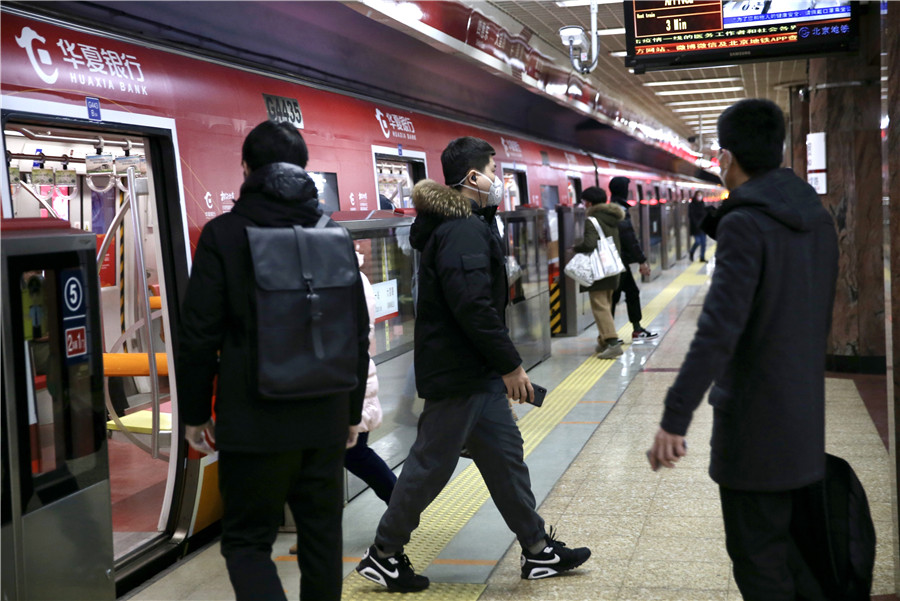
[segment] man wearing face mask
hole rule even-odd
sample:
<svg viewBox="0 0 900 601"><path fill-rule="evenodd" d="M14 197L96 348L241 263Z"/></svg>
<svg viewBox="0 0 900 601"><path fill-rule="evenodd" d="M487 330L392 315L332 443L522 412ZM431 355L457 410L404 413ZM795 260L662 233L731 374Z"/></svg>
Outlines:
<svg viewBox="0 0 900 601"><path fill-rule="evenodd" d="M416 438L370 548L356 569L361 575L395 592L413 592L428 588L429 578L416 574L403 550L422 513L449 481L464 445L474 460L497 507L522 546L521 578L528 579L548 578L581 565L591 556L588 548L570 548L546 533L543 519L537 514L527 466L524 462L523 441L508 406L507 398L523 402L533 398L533 389L504 323L508 291L503 245L494 219L503 194L502 179L495 174L494 149L484 140L465 136L452 141L440 156L447 188L427 179L416 184L412 196L418 214L410 232L410 243L421 252L414 356L417 390L426 403L418 424Z"/></svg>
<svg viewBox="0 0 900 601"><path fill-rule="evenodd" d="M822 574L820 529L802 527L823 491L817 488L826 474L824 374L827 335L830 328L837 273L838 249L834 223L813 189L790 169L780 168L786 128L780 107L768 100L750 99L737 102L721 114L718 125L722 179L730 193L717 212L703 221L705 232L717 241L717 264L690 349L675 381L666 396L663 417L648 457L652 468L671 467L687 452L683 440L695 411L710 385L709 403L714 407L709 475L719 485L727 549L733 563L734 578L745 601L822 600L826 598L813 574Z"/></svg>

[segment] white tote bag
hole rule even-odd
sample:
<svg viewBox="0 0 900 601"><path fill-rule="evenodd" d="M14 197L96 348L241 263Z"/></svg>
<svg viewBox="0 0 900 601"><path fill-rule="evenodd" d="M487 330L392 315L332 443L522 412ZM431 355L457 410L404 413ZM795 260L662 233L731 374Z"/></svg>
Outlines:
<svg viewBox="0 0 900 601"><path fill-rule="evenodd" d="M595 280L597 280L616 275L624 271L625 267L620 257L612 236L603 236L603 232L595 218L589 216L589 218L599 234L597 248L591 255L592 259L592 264L595 275Z"/></svg>

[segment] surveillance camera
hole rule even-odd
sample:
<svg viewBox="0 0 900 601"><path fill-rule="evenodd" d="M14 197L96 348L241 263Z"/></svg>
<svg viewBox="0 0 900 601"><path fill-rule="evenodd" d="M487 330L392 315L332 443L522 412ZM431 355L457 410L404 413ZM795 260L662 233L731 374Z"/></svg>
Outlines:
<svg viewBox="0 0 900 601"><path fill-rule="evenodd" d="M583 28L579 26L567 26L559 29L559 34L563 45L567 47L571 45L573 48L585 48L590 47Z"/></svg>

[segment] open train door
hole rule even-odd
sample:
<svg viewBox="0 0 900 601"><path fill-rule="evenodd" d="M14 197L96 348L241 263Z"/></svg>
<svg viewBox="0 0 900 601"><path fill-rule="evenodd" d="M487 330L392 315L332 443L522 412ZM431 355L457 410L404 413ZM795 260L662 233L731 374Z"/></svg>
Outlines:
<svg viewBox="0 0 900 601"><path fill-rule="evenodd" d="M116 585L120 593L176 557L188 535L219 518L214 507L195 524L198 490L202 485L203 467L201 459L185 460L187 452L179 427L174 374L174 357L180 301L187 283L189 254L174 123L171 119L106 110L99 121L84 119L84 107L4 96L2 100L3 147L7 160L3 193L3 217L57 218L68 222L70 227L96 236L97 280L85 284L99 290L101 328L90 335L100 335L104 369L105 428L108 446ZM53 425L40 423L37 430ZM40 316L40 306L31 317Z"/></svg>

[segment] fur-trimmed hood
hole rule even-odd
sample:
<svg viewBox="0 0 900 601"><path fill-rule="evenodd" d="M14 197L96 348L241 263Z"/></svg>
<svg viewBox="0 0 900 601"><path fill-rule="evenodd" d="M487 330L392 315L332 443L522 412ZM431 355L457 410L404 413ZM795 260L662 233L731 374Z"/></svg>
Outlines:
<svg viewBox="0 0 900 601"><path fill-rule="evenodd" d="M618 203L607 203L605 204L596 204L591 206L587 211L587 216L596 218L598 221L614 227L625 218L625 211Z"/></svg>
<svg viewBox="0 0 900 601"><path fill-rule="evenodd" d="M460 219L465 219L472 215L472 202L468 199L453 189L429 179L425 179L418 182L415 186L412 194L413 202L417 215L410 231L410 242L413 247L421 251L434 230L445 221Z"/></svg>

